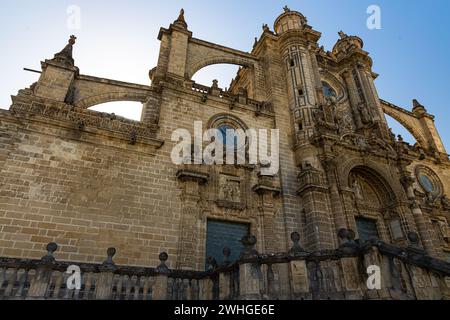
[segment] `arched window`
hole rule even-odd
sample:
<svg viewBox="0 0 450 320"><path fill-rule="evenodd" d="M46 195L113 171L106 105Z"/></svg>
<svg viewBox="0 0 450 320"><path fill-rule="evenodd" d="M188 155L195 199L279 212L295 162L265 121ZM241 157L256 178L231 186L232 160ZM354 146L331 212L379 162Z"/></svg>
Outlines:
<svg viewBox="0 0 450 320"><path fill-rule="evenodd" d="M241 148L245 148L248 142L248 138L244 136L240 140L239 138L237 130L241 130L245 134L247 127L241 120L231 115L219 115L211 119L209 127L217 129L220 131L222 138L221 142L224 146L224 148L229 147L234 147L235 150L240 150ZM231 141L229 141L229 137L226 136L229 134L234 134L234 139Z"/></svg>
<svg viewBox="0 0 450 320"><path fill-rule="evenodd" d="M227 141L227 131L231 130L235 130L237 129L227 124L222 124L224 125L220 125L217 129L221 132L222 136L222 143L225 147L228 143L234 143L231 141ZM235 147L237 143L237 137L235 137L234 142Z"/></svg>
<svg viewBox="0 0 450 320"><path fill-rule="evenodd" d="M337 93L336 92L327 82L323 81L322 83L323 87L323 92L325 97L337 97Z"/></svg>

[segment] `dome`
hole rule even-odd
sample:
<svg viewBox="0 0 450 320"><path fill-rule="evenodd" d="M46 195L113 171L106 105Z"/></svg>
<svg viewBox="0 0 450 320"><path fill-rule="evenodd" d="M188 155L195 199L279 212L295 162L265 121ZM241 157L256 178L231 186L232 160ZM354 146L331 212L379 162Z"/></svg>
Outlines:
<svg viewBox="0 0 450 320"><path fill-rule="evenodd" d="M284 13L277 18L274 24L274 29L277 34L281 34L284 32L291 30L302 30L307 23L307 19L301 13L296 11L292 11L286 6L284 9Z"/></svg>
<svg viewBox="0 0 450 320"><path fill-rule="evenodd" d="M343 32L341 30L339 33L340 38L333 48L333 52L334 54L338 54L340 52L346 52L351 49L354 48L362 49L364 45L362 39L356 36L349 36Z"/></svg>

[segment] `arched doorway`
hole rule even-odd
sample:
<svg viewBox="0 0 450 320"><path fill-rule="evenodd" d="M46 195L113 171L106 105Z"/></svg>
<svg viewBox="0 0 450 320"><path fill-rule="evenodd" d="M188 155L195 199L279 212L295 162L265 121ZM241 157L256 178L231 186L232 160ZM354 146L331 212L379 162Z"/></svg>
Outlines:
<svg viewBox="0 0 450 320"><path fill-rule="evenodd" d="M374 238L391 243L395 240L398 240L404 236L404 222L400 215L393 207L395 200L395 195L386 180L374 170L366 167L360 166L352 169L349 175L349 185L353 191L354 199L354 228L358 238L362 243Z"/></svg>

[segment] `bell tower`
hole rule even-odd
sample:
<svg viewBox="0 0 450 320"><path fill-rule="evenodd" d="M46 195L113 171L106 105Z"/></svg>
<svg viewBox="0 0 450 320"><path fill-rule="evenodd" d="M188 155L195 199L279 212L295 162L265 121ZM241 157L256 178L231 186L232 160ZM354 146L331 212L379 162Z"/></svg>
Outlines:
<svg viewBox="0 0 450 320"><path fill-rule="evenodd" d="M341 67L341 75L344 80L347 87L355 125L356 132L365 136L374 135L380 138L389 139L389 134L388 127L377 91L374 84L374 80L378 75L372 71L372 60L369 56L369 53L363 50L363 40L356 36L350 36L341 31L339 33L339 38L333 49L332 54Z"/></svg>
<svg viewBox="0 0 450 320"><path fill-rule="evenodd" d="M313 30L307 23L307 19L300 13L285 7L284 13L277 18L274 24L274 29L279 39L279 47L286 73L289 107L292 118L294 144L298 147L305 146L308 142L309 138L314 132L313 112L320 100L321 85L320 76L317 69L317 64L310 52L311 47L315 47L321 35L319 32ZM301 163L301 159L296 159Z"/></svg>
<svg viewBox="0 0 450 320"><path fill-rule="evenodd" d="M326 184L326 178L321 166L316 147L311 142L311 138L317 131L315 117L319 106L325 103L322 81L316 58L316 53L321 33L312 28L303 14L285 7L283 12L276 20L274 24L274 34L278 50L278 59L280 63L280 70L283 75L283 102L277 109L287 115L289 126L283 129L290 132L289 151L293 161L292 167L287 160L282 159L282 175L289 175L286 170L295 175L296 192L292 200L298 204L298 209L285 202L285 208L289 220L292 209L293 220L299 222L305 246L312 250L333 248L335 244L332 218L329 213L328 202L328 190ZM283 178L284 190L292 188L289 179ZM272 82L272 86L279 85Z"/></svg>

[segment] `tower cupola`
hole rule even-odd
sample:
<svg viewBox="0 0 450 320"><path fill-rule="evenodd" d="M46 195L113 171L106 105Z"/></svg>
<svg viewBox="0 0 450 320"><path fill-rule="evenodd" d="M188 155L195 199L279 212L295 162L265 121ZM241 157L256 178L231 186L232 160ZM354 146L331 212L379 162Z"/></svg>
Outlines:
<svg viewBox="0 0 450 320"><path fill-rule="evenodd" d="M300 30L304 29L307 25L307 21L306 17L299 12L295 11L291 11L286 5L284 8L284 13L279 16L276 20L274 24L274 29L277 34L281 34L288 31L293 30Z"/></svg>

